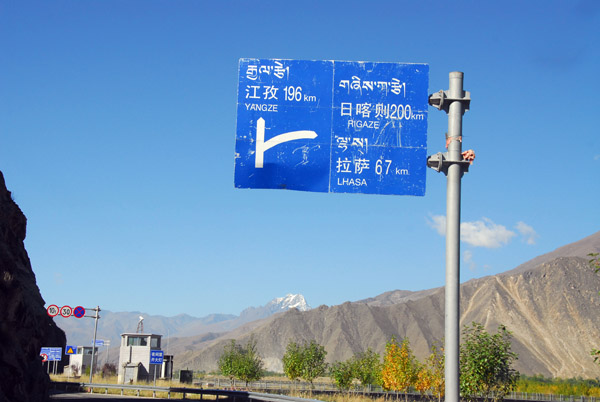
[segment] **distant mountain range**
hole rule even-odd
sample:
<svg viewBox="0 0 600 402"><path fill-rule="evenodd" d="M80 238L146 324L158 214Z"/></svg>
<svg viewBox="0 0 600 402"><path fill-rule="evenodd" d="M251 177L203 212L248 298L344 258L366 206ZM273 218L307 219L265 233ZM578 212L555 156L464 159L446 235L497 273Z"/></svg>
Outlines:
<svg viewBox="0 0 600 402"><path fill-rule="evenodd" d="M238 316L216 314L201 318L182 315L171 318L145 315L145 331L168 335L168 341L163 343L163 349L174 356L175 369L216 370L218 358L231 338L245 344L252 335L268 370L282 371L282 358L287 344L292 341L314 340L326 348L328 362L346 360L354 354L371 348L382 355L390 337L408 338L417 357L421 360L425 358L432 344L440 342L444 335L444 287L420 291L393 290L372 298L330 307L322 306L311 310L299 294L273 300L263 307L246 309ZM461 285L461 326L477 320L493 333L501 323L513 332L513 349L519 356L515 368L523 373L567 378L571 377L600 378L600 366L594 363L589 351L600 346L600 276L590 268L588 253L600 252L600 232L586 238L535 258L505 273L472 280ZM112 327L111 336L118 338L121 332L135 332L139 313L104 313L102 331ZM69 341L74 340L75 329L62 327L60 319L57 324L66 330ZM91 333L88 329L80 340L87 344Z"/></svg>
<svg viewBox="0 0 600 402"><path fill-rule="evenodd" d="M600 346L600 275L594 273L588 262L588 253L600 251L600 232L589 237L546 254L503 274L471 280L461 285L461 325L480 322L491 332L495 332L499 324L505 325L513 334L513 349L519 356L515 368L526 375L541 374L545 376L596 378L600 376L600 366L594 363L589 351ZM348 359L354 354L370 348L383 355L386 342L393 336L409 339L416 356L422 360L427 355L431 345L442 340L444 335L444 288L437 288L418 292L392 291L370 299L329 307L323 306L307 311L292 310L243 325L228 333L175 339L170 342L171 353L175 355L175 367L209 371L215 370L218 358L229 339L244 343L253 336L267 368L274 371L282 371L281 359L289 341L314 340L326 348L328 362Z"/></svg>
<svg viewBox="0 0 600 402"><path fill-rule="evenodd" d="M184 314L171 317L152 315L142 312L113 312L106 310L101 311L97 338L110 341L111 346L118 346L121 338L121 334L127 332L136 332L140 316L143 317L144 332L149 333L161 334L164 338L171 337L184 337L208 333L224 333L232 330L249 322L262 319L276 313L285 311L291 308L306 311L311 308L307 303L303 295L296 294L290 294L273 299L265 305L260 307L250 307L242 311L239 316L227 314L212 314L199 318ZM93 340L94 320L82 320L65 319L59 316L55 319L59 327L65 331L68 345L91 345Z"/></svg>

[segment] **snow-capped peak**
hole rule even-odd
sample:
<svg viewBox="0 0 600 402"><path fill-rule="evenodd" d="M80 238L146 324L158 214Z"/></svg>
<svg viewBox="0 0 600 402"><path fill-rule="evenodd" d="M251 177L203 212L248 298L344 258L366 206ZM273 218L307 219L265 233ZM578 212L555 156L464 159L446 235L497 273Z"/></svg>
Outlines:
<svg viewBox="0 0 600 402"><path fill-rule="evenodd" d="M290 309L295 308L301 311L306 311L312 309L307 303L303 295L299 294L288 294L284 297L275 298L265 306L273 310L278 310L282 311Z"/></svg>
<svg viewBox="0 0 600 402"><path fill-rule="evenodd" d="M264 318L276 313L286 311L292 308L295 308L301 311L306 311L312 309L307 303L303 295L299 294L287 294L286 296L273 299L265 305L261 307L250 307L244 310L239 316L246 322L253 320Z"/></svg>

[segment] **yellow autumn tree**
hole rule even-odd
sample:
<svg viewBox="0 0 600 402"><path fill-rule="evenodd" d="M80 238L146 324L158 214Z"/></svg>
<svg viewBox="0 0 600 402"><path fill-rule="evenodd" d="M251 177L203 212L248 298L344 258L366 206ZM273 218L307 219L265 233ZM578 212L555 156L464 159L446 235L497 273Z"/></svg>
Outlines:
<svg viewBox="0 0 600 402"><path fill-rule="evenodd" d="M439 348L435 343L431 347L431 353L427 358L425 364L419 365L414 387L423 397L428 391L439 400L438 402L444 397L445 391L444 355L444 351L443 347Z"/></svg>
<svg viewBox="0 0 600 402"><path fill-rule="evenodd" d="M419 369L419 364L414 356L410 346L408 338L404 338L399 345L394 336L386 345L386 350L382 372L382 385L385 390L391 390L405 393L405 399L407 399L406 393L410 387L415 385Z"/></svg>
<svg viewBox="0 0 600 402"><path fill-rule="evenodd" d="M430 388L432 393L438 400L440 402L445 394L445 359L443 346L439 348L434 344L431 347L431 353L427 359L427 365L431 378Z"/></svg>
<svg viewBox="0 0 600 402"><path fill-rule="evenodd" d="M416 379L414 386L417 391L423 396L427 391L431 390L433 381L433 376L430 369L427 365L422 365L419 370L417 374Z"/></svg>
<svg viewBox="0 0 600 402"><path fill-rule="evenodd" d="M385 353L381 376L383 389L387 391L392 390L397 390L398 388L397 377L399 356L399 346L394 336L390 341L386 343Z"/></svg>

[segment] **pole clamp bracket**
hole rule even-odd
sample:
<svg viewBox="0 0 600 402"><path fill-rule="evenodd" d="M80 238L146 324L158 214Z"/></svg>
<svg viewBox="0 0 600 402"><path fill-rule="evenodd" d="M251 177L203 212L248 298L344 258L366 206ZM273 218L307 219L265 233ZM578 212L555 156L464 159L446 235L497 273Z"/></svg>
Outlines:
<svg viewBox="0 0 600 402"><path fill-rule="evenodd" d="M433 106L439 110L443 110L448 114L450 104L455 101L460 101L463 105L464 108L463 111L469 110L471 100L469 91L464 91L464 98L458 98L448 96L448 91L440 90L440 91L430 95L428 99L429 105Z"/></svg>
<svg viewBox="0 0 600 402"><path fill-rule="evenodd" d="M432 155L427 158L427 166L433 169L438 172L443 172L446 176L450 165L457 164L461 167L461 173L467 173L471 162L466 160L455 161L451 161L447 159L447 153L438 152L437 154Z"/></svg>

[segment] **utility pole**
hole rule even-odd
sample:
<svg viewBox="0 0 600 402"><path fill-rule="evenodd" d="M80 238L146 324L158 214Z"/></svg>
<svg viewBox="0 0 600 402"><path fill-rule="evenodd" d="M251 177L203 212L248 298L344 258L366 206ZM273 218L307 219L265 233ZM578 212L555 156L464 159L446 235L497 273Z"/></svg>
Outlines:
<svg viewBox="0 0 600 402"><path fill-rule="evenodd" d="M444 110L448 115L448 132L446 136L446 145L448 152L444 154L439 153L428 158L427 165L437 171L442 171L447 177L446 248L445 319L445 402L459 402L460 392L459 384L460 312L460 220L461 198L461 179L474 158L473 151L462 152L462 117L465 111L469 109L470 103L470 93L463 90L463 82L464 74L460 72L450 72L449 77L449 90L432 94L429 98L429 104L440 110Z"/></svg>

